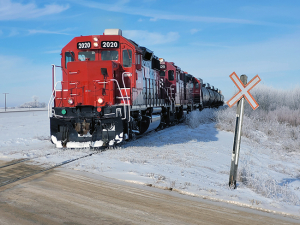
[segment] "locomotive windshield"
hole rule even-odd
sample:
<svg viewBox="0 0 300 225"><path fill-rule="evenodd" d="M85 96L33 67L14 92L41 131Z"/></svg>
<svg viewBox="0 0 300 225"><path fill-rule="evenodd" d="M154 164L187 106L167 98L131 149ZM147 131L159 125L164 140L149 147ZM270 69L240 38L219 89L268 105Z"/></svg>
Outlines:
<svg viewBox="0 0 300 225"><path fill-rule="evenodd" d="M106 51L102 51L101 54L101 60L118 60L118 51L114 51L104 50Z"/></svg>
<svg viewBox="0 0 300 225"><path fill-rule="evenodd" d="M85 60L95 61L95 51L86 51L84 52L79 52L78 55L78 60L81 61L87 61Z"/></svg>

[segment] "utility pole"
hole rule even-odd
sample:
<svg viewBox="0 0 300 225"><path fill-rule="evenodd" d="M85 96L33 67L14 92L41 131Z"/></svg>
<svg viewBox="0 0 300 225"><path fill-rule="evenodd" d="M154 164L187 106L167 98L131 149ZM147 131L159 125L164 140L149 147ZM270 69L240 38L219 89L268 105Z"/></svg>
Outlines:
<svg viewBox="0 0 300 225"><path fill-rule="evenodd" d="M6 110L6 95L10 93L2 93L5 94L5 112Z"/></svg>

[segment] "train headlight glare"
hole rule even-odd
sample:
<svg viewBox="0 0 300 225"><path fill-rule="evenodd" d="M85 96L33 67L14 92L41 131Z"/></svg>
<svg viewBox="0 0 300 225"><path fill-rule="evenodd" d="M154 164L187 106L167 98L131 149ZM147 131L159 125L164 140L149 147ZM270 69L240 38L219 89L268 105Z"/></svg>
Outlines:
<svg viewBox="0 0 300 225"><path fill-rule="evenodd" d="M99 44L95 42L94 45L94 47L98 47L99 45Z"/></svg>
<svg viewBox="0 0 300 225"><path fill-rule="evenodd" d="M95 37L92 39L96 42L99 40L97 39L99 38Z"/></svg>
<svg viewBox="0 0 300 225"><path fill-rule="evenodd" d="M68 102L71 106L74 102L73 101L73 99L68 99Z"/></svg>
<svg viewBox="0 0 300 225"><path fill-rule="evenodd" d="M98 102L100 105L104 103L104 99L100 97L98 98Z"/></svg>

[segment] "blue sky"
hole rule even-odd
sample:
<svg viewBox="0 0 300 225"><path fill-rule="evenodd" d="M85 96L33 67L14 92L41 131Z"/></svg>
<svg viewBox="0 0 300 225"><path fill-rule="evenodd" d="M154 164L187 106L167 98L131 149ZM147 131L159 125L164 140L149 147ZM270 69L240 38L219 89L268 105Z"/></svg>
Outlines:
<svg viewBox="0 0 300 225"><path fill-rule="evenodd" d="M119 28L123 30L123 35L152 50L158 56L174 62L184 70L222 90L226 100L232 97L236 89L229 76L234 70L238 75L246 74L249 80L257 74L260 76L264 85L282 89L290 89L300 85L300 1L296 0L281 1L277 0L228 1L222 0L200 0L172 1L144 0L86 1L78 0L56 1L42 0L38 1L16 0L0 0L0 107L4 107L4 92L8 92L7 101L9 106L17 106L25 102L32 101L32 96L38 96L40 102L48 102L51 92L52 83L51 79L51 64L60 65L60 51L74 36L85 35L102 34L106 28Z"/></svg>

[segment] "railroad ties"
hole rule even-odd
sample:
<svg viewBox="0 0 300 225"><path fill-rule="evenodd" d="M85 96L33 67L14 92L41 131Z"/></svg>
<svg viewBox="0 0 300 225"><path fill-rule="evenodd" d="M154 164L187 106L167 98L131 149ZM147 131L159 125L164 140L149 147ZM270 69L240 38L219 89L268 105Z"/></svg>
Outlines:
<svg viewBox="0 0 300 225"><path fill-rule="evenodd" d="M90 153L83 156L72 159L66 160L62 162L49 167L44 167L32 164L28 164L25 162L28 162L34 159L51 155L51 153L40 156L30 158L18 159L3 163L2 166L0 163L0 188L9 184L31 177L56 168L67 164L102 152L110 148L99 149L95 149ZM142 138L147 135L143 134L138 136L133 140L132 141ZM127 142L117 145L117 147L119 147L125 144ZM157 131L152 131L148 133L153 133ZM171 127L175 124L168 126Z"/></svg>
<svg viewBox="0 0 300 225"><path fill-rule="evenodd" d="M2 187L15 182L26 179L27 178L53 169L67 164L93 155L99 153L99 151L94 151L91 153L87 154L83 156L61 162L49 167L45 168L37 165L29 164L25 163L33 159L39 157L21 159L19 160L13 160L4 164L0 166L0 187ZM51 154L46 154L49 155Z"/></svg>

